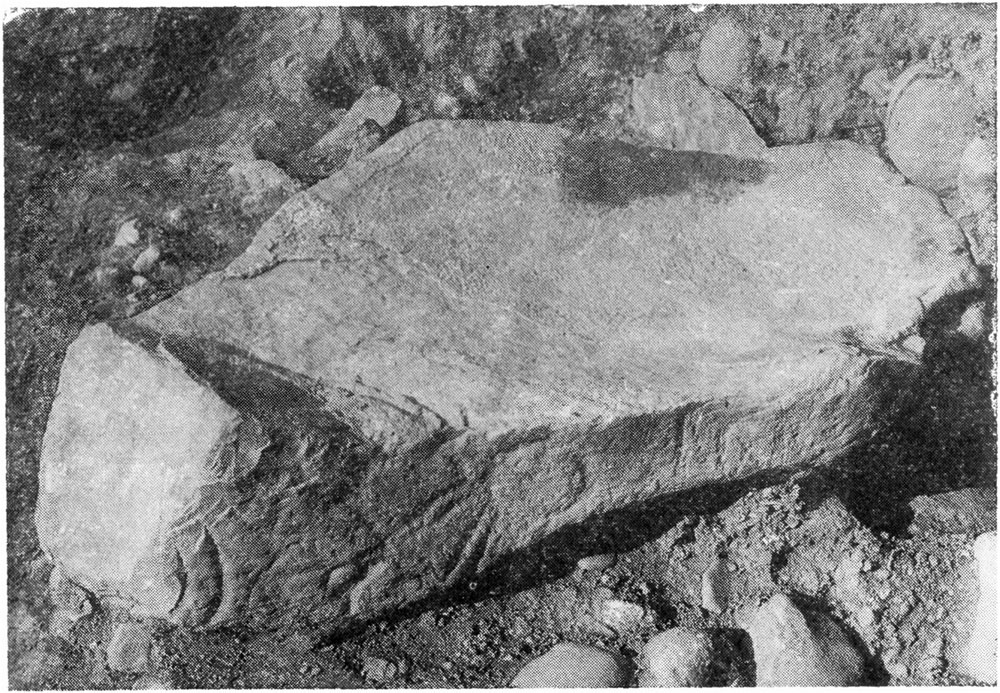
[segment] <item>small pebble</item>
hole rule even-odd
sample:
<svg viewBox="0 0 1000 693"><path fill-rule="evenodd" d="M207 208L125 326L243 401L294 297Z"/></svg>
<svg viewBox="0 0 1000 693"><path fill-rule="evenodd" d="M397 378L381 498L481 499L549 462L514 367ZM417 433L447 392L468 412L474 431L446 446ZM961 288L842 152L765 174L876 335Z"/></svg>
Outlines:
<svg viewBox="0 0 1000 693"><path fill-rule="evenodd" d="M960 333L971 339L977 340L982 338L989 333L989 326L987 320L987 313L985 303L980 301L969 306L964 312L961 318L958 330Z"/></svg>
<svg viewBox="0 0 1000 693"><path fill-rule="evenodd" d="M461 82L464 91L470 96L474 98L480 98L480 93L478 87L474 78L471 75L467 74L462 77Z"/></svg>
<svg viewBox="0 0 1000 693"><path fill-rule="evenodd" d="M438 93L433 100L433 110L436 117L448 119L455 119L459 117L461 113L461 106L457 98L449 94L443 93Z"/></svg>
<svg viewBox="0 0 1000 693"><path fill-rule="evenodd" d="M375 683L388 683L397 677L400 673L400 666L395 662L377 657L369 657L364 658L362 670L363 676L368 680Z"/></svg>
<svg viewBox="0 0 1000 693"><path fill-rule="evenodd" d="M599 555L588 556L580 559L577 563L577 568L582 571L589 572L601 572L607 570L616 563L616 554L597 554Z"/></svg>
<svg viewBox="0 0 1000 693"><path fill-rule="evenodd" d="M787 42L773 37L769 33L761 31L758 35L759 48L758 53L762 58L773 64L780 62L784 56L787 48Z"/></svg>
<svg viewBox="0 0 1000 693"><path fill-rule="evenodd" d="M353 578L358 574L357 565L350 563L332 569L327 581L326 587L328 592L333 592Z"/></svg>
<svg viewBox="0 0 1000 693"><path fill-rule="evenodd" d="M131 282L134 288L140 291L148 287L150 283L148 279L141 275L138 274L133 277Z"/></svg>
<svg viewBox="0 0 1000 693"><path fill-rule="evenodd" d="M102 265L94 269L91 273L89 277L91 284L97 289L103 291L110 290L120 283L123 277L122 267Z"/></svg>
<svg viewBox="0 0 1000 693"><path fill-rule="evenodd" d="M642 663L643 671L639 681L640 687L696 687L709 686L715 683L712 679L713 661L716 655L711 632L683 627L677 627L658 634L647 643L642 652Z"/></svg>
<svg viewBox="0 0 1000 693"><path fill-rule="evenodd" d="M565 642L556 645L546 653L528 662L513 679L509 686L513 688L615 688L624 686L627 680L627 671L623 659L605 650L586 645Z"/></svg>
<svg viewBox="0 0 1000 693"><path fill-rule="evenodd" d="M710 566L702 575L701 589L702 607L712 613L720 614L725 610L727 601L729 577L729 563L724 559L716 557Z"/></svg>
<svg viewBox="0 0 1000 693"><path fill-rule="evenodd" d="M909 335L902 343L903 349L919 357L922 356L924 348L926 343L924 339L918 335Z"/></svg>
<svg viewBox="0 0 1000 693"><path fill-rule="evenodd" d="M877 105L883 106L888 103L890 82L887 68L877 68L868 72L862 79L860 84L860 88L864 93L868 94Z"/></svg>
<svg viewBox="0 0 1000 693"><path fill-rule="evenodd" d="M140 234L138 226L138 221L135 219L131 219L121 224L117 231L113 246L128 246L137 244L140 239Z"/></svg>
<svg viewBox="0 0 1000 693"><path fill-rule="evenodd" d="M133 264L133 271L138 274L143 275L148 273L153 270L160 258L160 251L158 247L154 245L150 245L144 250L140 254Z"/></svg>
<svg viewBox="0 0 1000 693"><path fill-rule="evenodd" d="M641 623L645 615L645 610L641 605L616 599L609 599L602 602L599 613L601 622L620 633L634 629Z"/></svg>
<svg viewBox="0 0 1000 693"><path fill-rule="evenodd" d="M885 669L890 676L898 681L907 679L910 673L908 668L903 662L892 662L885 665Z"/></svg>
<svg viewBox="0 0 1000 693"><path fill-rule="evenodd" d="M133 690L171 690L175 688L169 677L161 674L155 674L153 675L145 675L136 680L132 687Z"/></svg>
<svg viewBox="0 0 1000 693"><path fill-rule="evenodd" d="M164 215L164 219L167 224L174 226L179 225L185 216L185 211L183 207L176 207L167 211Z"/></svg>

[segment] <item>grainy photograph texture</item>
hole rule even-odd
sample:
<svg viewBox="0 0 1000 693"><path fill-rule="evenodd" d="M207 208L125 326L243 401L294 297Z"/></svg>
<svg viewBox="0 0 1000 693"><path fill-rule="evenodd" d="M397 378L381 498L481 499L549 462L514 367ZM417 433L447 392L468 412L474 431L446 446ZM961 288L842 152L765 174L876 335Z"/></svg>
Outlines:
<svg viewBox="0 0 1000 693"><path fill-rule="evenodd" d="M15 689L618 687L922 685L996 684L996 418L993 410L996 235L996 5L806 5L43 9L25 12L4 23L8 682Z"/></svg>

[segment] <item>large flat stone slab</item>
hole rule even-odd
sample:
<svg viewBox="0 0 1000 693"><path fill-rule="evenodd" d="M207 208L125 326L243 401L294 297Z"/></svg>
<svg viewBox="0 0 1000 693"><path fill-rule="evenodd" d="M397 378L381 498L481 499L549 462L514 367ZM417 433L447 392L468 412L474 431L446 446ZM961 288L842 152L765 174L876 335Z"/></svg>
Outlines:
<svg viewBox="0 0 1000 693"><path fill-rule="evenodd" d="M136 611L193 625L306 623L338 631L475 582L528 580L572 554L595 526L615 541L642 541L648 529L631 518L750 484L818 470L846 459L871 433L918 370L919 356L901 346L935 302L978 285L960 231L930 194L904 184L872 152L848 143L781 148L756 161L703 153L648 150L621 143L572 141L557 127L506 123L430 122L408 128L364 160L293 198L262 228L248 251L228 268L128 322L85 329L67 358L43 451L38 526L43 547L83 585Z"/></svg>

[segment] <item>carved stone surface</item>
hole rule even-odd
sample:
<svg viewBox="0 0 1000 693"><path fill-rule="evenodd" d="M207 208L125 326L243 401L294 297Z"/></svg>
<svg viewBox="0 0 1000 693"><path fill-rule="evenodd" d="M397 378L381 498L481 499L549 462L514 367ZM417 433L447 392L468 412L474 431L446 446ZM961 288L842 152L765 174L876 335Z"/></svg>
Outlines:
<svg viewBox="0 0 1000 693"><path fill-rule="evenodd" d="M576 142L553 126L464 121L413 125L366 158L288 201L235 263L128 322L86 328L67 355L44 443L37 521L41 543L72 579L102 598L121 600L135 612L204 627L240 621L263 628L298 622L340 631L475 582L516 584L581 557L577 540L596 527L627 548L653 537L630 514L668 513L673 506L840 463L866 439L914 376L916 357L898 346L936 300L978 285L960 233L930 194L904 184L870 151L846 142L771 149L760 162L695 152L665 152L606 142Z"/></svg>

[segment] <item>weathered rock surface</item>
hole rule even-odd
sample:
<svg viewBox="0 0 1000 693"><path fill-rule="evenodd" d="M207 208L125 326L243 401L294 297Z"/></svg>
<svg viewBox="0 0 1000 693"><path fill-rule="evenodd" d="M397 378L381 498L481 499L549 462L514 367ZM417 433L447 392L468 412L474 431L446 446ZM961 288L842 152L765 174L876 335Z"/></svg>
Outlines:
<svg viewBox="0 0 1000 693"><path fill-rule="evenodd" d="M839 626L822 613L804 614L786 595L778 594L760 607L749 629L753 644L756 673L756 685L760 687L825 686L844 686L862 684L863 664L861 657Z"/></svg>
<svg viewBox="0 0 1000 693"><path fill-rule="evenodd" d="M705 153L652 151L619 143L571 141L555 126L427 122L405 130L367 158L285 203L236 262L129 322L86 328L68 352L44 442L37 519L40 542L71 578L101 597L120 599L136 612L209 627L239 620L266 628L306 620L339 630L476 581L536 579L542 557L581 557L561 535L658 503L837 464L864 441L919 370L896 345L938 298L978 286L959 231L930 193L903 184L872 152L849 143L780 148L756 162ZM646 540L626 521L621 541Z"/></svg>
<svg viewBox="0 0 1000 693"><path fill-rule="evenodd" d="M751 36L739 23L730 18L723 18L711 26L706 32L700 44L697 65L698 74L707 84L724 90L737 84L749 70L754 56Z"/></svg>
<svg viewBox="0 0 1000 693"><path fill-rule="evenodd" d="M609 688L622 687L626 682L628 673L622 658L599 648L573 643L559 643L546 653L528 663L513 679L509 686L513 688Z"/></svg>
<svg viewBox="0 0 1000 693"><path fill-rule="evenodd" d="M977 488L968 488L933 495L916 497L909 503L914 515L909 532L942 533L963 533L974 535L996 530L997 522L997 497L995 489Z"/></svg>
<svg viewBox="0 0 1000 693"><path fill-rule="evenodd" d="M109 668L115 671L130 673L143 673L150 667L151 648L153 643L150 631L141 624L133 622L125 622L117 625L114 629L107 650L107 660Z"/></svg>
<svg viewBox="0 0 1000 693"><path fill-rule="evenodd" d="M247 213L258 212L263 209L276 209L293 194L299 190L299 186L273 162L262 160L242 161L232 165L227 172L241 208Z"/></svg>
<svg viewBox="0 0 1000 693"><path fill-rule="evenodd" d="M744 114L720 92L705 86L692 74L668 74L649 74L633 82L630 103L630 125L659 146L676 149L696 150L747 158L759 158L764 155L765 145Z"/></svg>
<svg viewBox="0 0 1000 693"><path fill-rule="evenodd" d="M710 632L682 627L677 627L663 632L653 637L642 650L642 672L639 678L639 686L644 687L693 687L721 685L714 677L715 669L719 668L717 660L719 651Z"/></svg>
<svg viewBox="0 0 1000 693"><path fill-rule="evenodd" d="M959 168L964 152L976 133L974 96L971 86L961 77L940 73L927 65L916 63L901 74L893 84L886 126L886 147L888 155L897 167L909 180L938 192L953 189L958 185Z"/></svg>
<svg viewBox="0 0 1000 693"><path fill-rule="evenodd" d="M964 648L962 659L955 664L958 670L987 685L995 685L997 678L997 632L996 535L996 531L978 536L975 542L974 549L978 582L978 598L972 620L973 629Z"/></svg>

